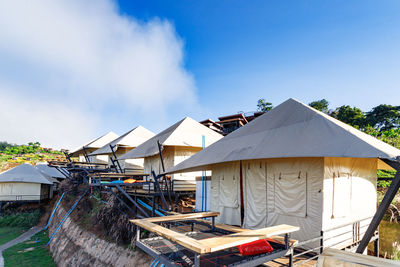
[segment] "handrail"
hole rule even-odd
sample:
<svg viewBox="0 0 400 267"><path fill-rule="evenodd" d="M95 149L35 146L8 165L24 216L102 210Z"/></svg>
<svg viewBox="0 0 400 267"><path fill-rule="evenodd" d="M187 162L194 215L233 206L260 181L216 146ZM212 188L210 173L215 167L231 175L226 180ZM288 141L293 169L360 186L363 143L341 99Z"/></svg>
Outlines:
<svg viewBox="0 0 400 267"><path fill-rule="evenodd" d="M334 227L326 230L322 230L325 232L326 232L338 229L346 226L351 225L356 222L349 222L351 223L347 223L337 226ZM358 222L364 221L366 220L374 218L372 217L373 216L369 217L355 221Z"/></svg>
<svg viewBox="0 0 400 267"><path fill-rule="evenodd" d="M64 191L58 202L51 215L47 224L43 229L44 230L46 230L48 228L53 217L61 202L61 201L63 198L65 194L65 193Z"/></svg>
<svg viewBox="0 0 400 267"><path fill-rule="evenodd" d="M294 246L292 251L291 258L293 259L300 256L304 255L308 253L312 253L316 250L317 255L307 259L296 262L297 263L292 265L296 266L305 263L311 260L316 258L322 251L324 247L332 247L337 245L346 241L352 240L352 237L349 237L334 244L330 244L329 246L325 246L323 243L328 240L332 240L333 239L353 232L353 229L344 231L339 233L332 236L325 237L327 233L344 227L353 225L355 223L359 223L367 220L372 219L372 217L368 217L360 220L355 221L339 225L320 232L319 236L300 242ZM302 251L296 254L294 252L294 248L302 246L309 243L315 242L320 241L319 245L310 249ZM368 225L359 225L360 229L363 228L368 227ZM359 235L361 236L365 234L367 231L360 232ZM356 243L361 241L357 241ZM320 251L317 250L320 249Z"/></svg>

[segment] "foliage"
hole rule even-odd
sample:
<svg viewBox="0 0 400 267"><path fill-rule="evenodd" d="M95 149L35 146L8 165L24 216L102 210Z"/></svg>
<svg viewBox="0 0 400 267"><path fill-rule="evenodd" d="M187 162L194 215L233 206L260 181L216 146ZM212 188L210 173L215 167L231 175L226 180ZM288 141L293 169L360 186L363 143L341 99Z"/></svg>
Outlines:
<svg viewBox="0 0 400 267"><path fill-rule="evenodd" d="M9 143L5 141L1 141L0 144L0 151L4 151L6 148L14 146L14 145Z"/></svg>
<svg viewBox="0 0 400 267"><path fill-rule="evenodd" d="M26 227L0 227L0 245L2 245L16 238L25 232L28 228Z"/></svg>
<svg viewBox="0 0 400 267"><path fill-rule="evenodd" d="M9 155L21 154L36 153L42 151L42 149L39 142L31 142L27 144L29 145L17 145L7 146L2 152Z"/></svg>
<svg viewBox="0 0 400 267"><path fill-rule="evenodd" d="M344 105L338 108L337 108L334 116L341 121L351 125L354 127L360 128L364 126L365 124L365 116L361 109L355 107L351 107L348 105Z"/></svg>
<svg viewBox="0 0 400 267"><path fill-rule="evenodd" d="M25 227L29 228L34 226L38 224L40 217L40 210L36 210L32 212L26 212L16 213L0 217L0 227L12 226L13 227Z"/></svg>
<svg viewBox="0 0 400 267"><path fill-rule="evenodd" d="M377 187L380 188L388 188L390 186L391 182L389 179L389 181L387 180L378 180L377 183Z"/></svg>
<svg viewBox="0 0 400 267"><path fill-rule="evenodd" d="M398 242L394 242L392 246L393 246L393 254L392 259L395 260L399 261L400 259L400 244Z"/></svg>
<svg viewBox="0 0 400 267"><path fill-rule="evenodd" d="M321 100L314 101L310 103L309 102L309 106L313 107L313 108L325 113L328 113L329 102L325 99L321 99Z"/></svg>
<svg viewBox="0 0 400 267"><path fill-rule="evenodd" d="M49 251L46 246L45 246L49 239L48 236L48 231L43 231L35 235L28 241L23 242L16 245L8 249L3 252L4 260L4 266L8 267L15 266L29 266L33 267L52 266L56 267L56 265Z"/></svg>
<svg viewBox="0 0 400 267"><path fill-rule="evenodd" d="M378 179L381 178L390 178L390 179L394 178L394 177L396 173L396 171L394 170L378 170Z"/></svg>
<svg viewBox="0 0 400 267"><path fill-rule="evenodd" d="M400 126L400 106L395 106L382 104L375 107L370 111L366 113L366 117L367 123L377 129L382 131L386 131Z"/></svg>
<svg viewBox="0 0 400 267"><path fill-rule="evenodd" d="M272 103L268 102L264 99L259 99L257 105L257 107L258 111L265 112L266 112L272 109L273 107Z"/></svg>

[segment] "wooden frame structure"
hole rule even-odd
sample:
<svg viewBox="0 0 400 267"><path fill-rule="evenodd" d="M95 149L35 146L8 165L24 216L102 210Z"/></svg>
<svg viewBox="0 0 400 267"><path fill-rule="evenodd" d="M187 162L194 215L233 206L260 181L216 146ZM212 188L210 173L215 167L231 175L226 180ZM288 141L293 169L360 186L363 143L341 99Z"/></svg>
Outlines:
<svg viewBox="0 0 400 267"><path fill-rule="evenodd" d="M242 229L234 226L215 224L214 218L220 214L217 212L203 212L201 213L179 214L161 217L131 220L137 227L137 236L136 245L143 250L167 266L175 266L179 265L164 254L153 247L149 246L149 242L156 241L162 241L172 245L174 252L183 254L182 258L186 258L190 263L186 262L186 266L192 266L199 267L201 263L202 259L206 260L211 257L216 257L225 251L233 249L238 246L262 239L270 238L274 239L279 247L272 252L253 256L238 256L238 261L226 263L227 266L255 266L271 260L285 256L296 242L295 240L289 240L290 233L298 231L299 227L292 226L284 224L255 230ZM214 231L222 231L224 235L198 239L190 236L197 233L193 231L193 225L191 232L181 233L170 229L170 224L167 228L159 224L179 223L185 222L191 224L196 223L208 225L209 229L204 232L211 233ZM156 238L141 239L141 228L158 235ZM211 218L211 222L206 220L201 220L205 218ZM284 237L276 237L280 235L284 235ZM188 259L192 257L192 262Z"/></svg>

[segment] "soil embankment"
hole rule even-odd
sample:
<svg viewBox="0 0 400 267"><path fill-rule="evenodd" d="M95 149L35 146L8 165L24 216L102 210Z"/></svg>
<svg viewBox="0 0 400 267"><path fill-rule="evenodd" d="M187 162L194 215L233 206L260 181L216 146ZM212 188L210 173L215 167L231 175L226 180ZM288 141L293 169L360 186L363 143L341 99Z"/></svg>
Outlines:
<svg viewBox="0 0 400 267"><path fill-rule="evenodd" d="M134 251L130 249L127 249L99 238L94 234L87 231L74 222L71 218L67 218L51 242L50 246L50 250L57 265L61 267L66 266L125 266L149 266L153 259L146 254L139 250ZM50 229L49 233L53 232L66 213L63 207L60 205L50 225Z"/></svg>

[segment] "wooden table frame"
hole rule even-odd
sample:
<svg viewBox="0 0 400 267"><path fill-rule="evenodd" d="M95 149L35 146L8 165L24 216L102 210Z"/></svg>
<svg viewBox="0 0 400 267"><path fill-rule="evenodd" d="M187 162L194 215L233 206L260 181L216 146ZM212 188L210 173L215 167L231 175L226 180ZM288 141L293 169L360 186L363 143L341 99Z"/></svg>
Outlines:
<svg viewBox="0 0 400 267"><path fill-rule="evenodd" d="M291 232L299 231L299 227L292 226L284 224L260 229L254 230L250 230L244 229L235 233L223 236L197 240L186 235L172 230L155 223L187 221L195 221L204 218L212 218L211 226L213 230L215 226L214 218L220 214L217 212L203 212L201 213L181 214L162 217L157 217L131 220L131 222L137 225L137 245L154 256L158 253L154 251L140 242L140 229L143 228L179 245L194 252L195 254L195 262L194 266L200 266L200 256L206 254L221 251L254 241L280 235L284 235L284 239L285 249L289 250L290 246L289 238Z"/></svg>

